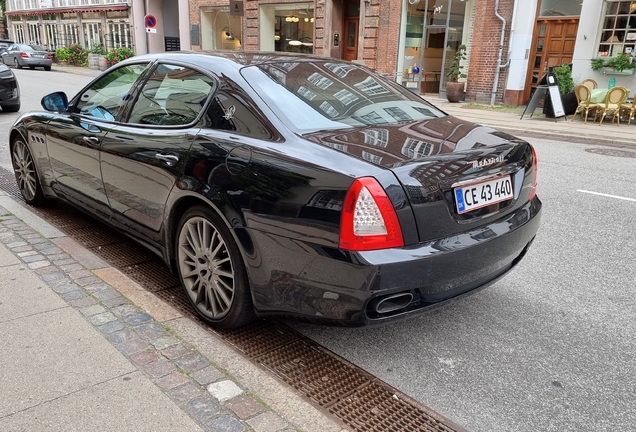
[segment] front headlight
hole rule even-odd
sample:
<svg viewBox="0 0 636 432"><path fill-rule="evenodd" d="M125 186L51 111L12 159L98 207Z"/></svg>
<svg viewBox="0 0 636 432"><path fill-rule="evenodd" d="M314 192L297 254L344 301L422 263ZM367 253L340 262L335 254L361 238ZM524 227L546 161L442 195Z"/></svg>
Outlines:
<svg viewBox="0 0 636 432"><path fill-rule="evenodd" d="M8 70L0 71L0 78L4 79L13 78L14 76L13 72L11 70L7 69Z"/></svg>

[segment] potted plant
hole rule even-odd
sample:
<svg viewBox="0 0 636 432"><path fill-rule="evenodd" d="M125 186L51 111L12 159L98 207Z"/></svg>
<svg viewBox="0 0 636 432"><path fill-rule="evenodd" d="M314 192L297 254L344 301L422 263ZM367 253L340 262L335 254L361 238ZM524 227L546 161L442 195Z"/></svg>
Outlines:
<svg viewBox="0 0 636 432"><path fill-rule="evenodd" d="M55 52L56 61L62 66L66 66L68 63L70 52L68 48L66 47L58 47Z"/></svg>
<svg viewBox="0 0 636 432"><path fill-rule="evenodd" d="M622 53L621 54L607 58L596 58L591 60L591 69L597 71L608 74L633 75L636 64L633 60L632 55Z"/></svg>
<svg viewBox="0 0 636 432"><path fill-rule="evenodd" d="M574 83L572 75L571 64L562 64L552 68L552 72L556 77L559 88L563 108L565 115L571 115L575 113L578 103L574 90ZM545 116L553 118L554 114L551 103L543 104L546 108ZM550 102L549 92L546 97L546 101Z"/></svg>
<svg viewBox="0 0 636 432"><path fill-rule="evenodd" d="M69 53L68 61L70 65L84 67L82 66L86 66L88 52L78 43L74 43L68 47Z"/></svg>
<svg viewBox="0 0 636 432"><path fill-rule="evenodd" d="M125 47L120 47L118 48L114 48L109 51L106 55L106 63L107 67L114 65L123 60L134 56L135 55L133 50L129 48Z"/></svg>
<svg viewBox="0 0 636 432"><path fill-rule="evenodd" d="M465 78L468 76L461 70L465 67L459 63L466 59L465 50L466 52L466 46L462 44L458 48L452 60L447 72L448 81L446 85L446 96L449 102L458 102L464 97L464 82L459 82L459 78Z"/></svg>
<svg viewBox="0 0 636 432"><path fill-rule="evenodd" d="M99 62L100 56L106 55L106 51L101 43L97 43L92 45L90 50L88 53L88 64L89 68L95 70L99 70Z"/></svg>

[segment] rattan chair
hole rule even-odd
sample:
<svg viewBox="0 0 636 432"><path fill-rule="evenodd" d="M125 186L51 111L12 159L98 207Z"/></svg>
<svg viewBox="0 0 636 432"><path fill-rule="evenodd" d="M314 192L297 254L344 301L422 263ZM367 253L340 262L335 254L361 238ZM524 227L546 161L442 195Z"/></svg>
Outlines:
<svg viewBox="0 0 636 432"><path fill-rule="evenodd" d="M616 86L609 90L605 98L605 102L597 112L595 118L600 115L600 120L599 125L602 125L604 118L609 115L612 115L612 124L616 119L618 125L620 122L619 112L621 106L627 98L628 93L626 87Z"/></svg>
<svg viewBox="0 0 636 432"><path fill-rule="evenodd" d="M585 115L585 123L587 123L590 111L594 110L596 115L596 111L602 109L602 104L597 103L593 103L590 101L591 97L591 92L589 88L582 84L575 87L575 94L577 98L578 104L576 110L572 119L573 122L578 114Z"/></svg>
<svg viewBox="0 0 636 432"><path fill-rule="evenodd" d="M623 114L627 113L628 117L628 126L629 124L630 126L632 117L636 114L636 93L633 98L631 103L622 103L619 109L619 111L623 113ZM619 115L620 117L620 112Z"/></svg>
<svg viewBox="0 0 636 432"><path fill-rule="evenodd" d="M586 79L580 84L585 86L590 90L596 89L598 86L596 82L592 79Z"/></svg>

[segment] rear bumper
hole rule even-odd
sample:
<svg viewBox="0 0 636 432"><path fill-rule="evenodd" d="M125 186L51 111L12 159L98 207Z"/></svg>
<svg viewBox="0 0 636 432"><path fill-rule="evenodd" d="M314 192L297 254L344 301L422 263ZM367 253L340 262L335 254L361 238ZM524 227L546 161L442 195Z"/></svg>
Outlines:
<svg viewBox="0 0 636 432"><path fill-rule="evenodd" d="M268 279L263 281L253 277L253 269L249 269L255 306L259 315L282 315L349 325L365 325L386 322L422 312L461 298L491 284L506 274L523 258L533 240L540 224L541 202L536 198L512 214L477 229L433 242L406 248L350 253L305 245L304 250L315 249L317 253L303 253L292 247L298 242L272 241L271 236L260 234L281 249L262 255L259 270L267 269ZM413 298L406 306L387 312L377 312L376 304L384 298L396 294ZM259 234L254 232L255 240L259 243ZM292 273L289 269L299 269Z"/></svg>
<svg viewBox="0 0 636 432"><path fill-rule="evenodd" d="M20 64L28 66L43 67L52 66L52 59L27 58L22 58L22 56L19 60Z"/></svg>

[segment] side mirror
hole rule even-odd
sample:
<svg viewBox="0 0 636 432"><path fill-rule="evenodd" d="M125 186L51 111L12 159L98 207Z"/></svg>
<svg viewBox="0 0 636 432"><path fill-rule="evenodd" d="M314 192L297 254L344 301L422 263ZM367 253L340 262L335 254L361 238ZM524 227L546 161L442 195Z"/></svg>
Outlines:
<svg viewBox="0 0 636 432"><path fill-rule="evenodd" d="M59 112L66 111L68 108L68 100L66 94L63 92L57 92L44 96L41 101L41 104L44 109L48 111Z"/></svg>

